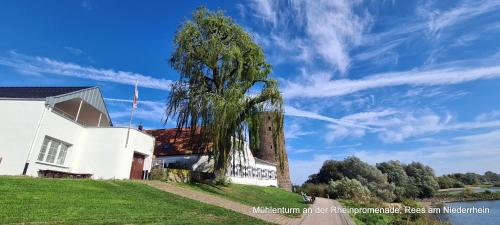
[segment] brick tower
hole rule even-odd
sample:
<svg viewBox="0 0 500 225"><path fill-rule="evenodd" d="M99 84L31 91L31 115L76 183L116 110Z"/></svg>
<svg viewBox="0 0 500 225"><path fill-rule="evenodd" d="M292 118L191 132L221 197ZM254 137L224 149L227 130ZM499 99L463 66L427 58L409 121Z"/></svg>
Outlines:
<svg viewBox="0 0 500 225"><path fill-rule="evenodd" d="M261 118L261 125L259 129L260 139L260 148L257 152L256 157L271 162L275 163L277 166L277 176L278 186L283 189L290 191L292 190L292 186L289 171L288 158L286 150L284 132L278 135L279 140L278 141L279 149L283 152L284 160L283 170L282 171L279 165L279 160L275 154L274 144L273 139L273 130L274 130L272 122L273 118L271 113L262 113Z"/></svg>

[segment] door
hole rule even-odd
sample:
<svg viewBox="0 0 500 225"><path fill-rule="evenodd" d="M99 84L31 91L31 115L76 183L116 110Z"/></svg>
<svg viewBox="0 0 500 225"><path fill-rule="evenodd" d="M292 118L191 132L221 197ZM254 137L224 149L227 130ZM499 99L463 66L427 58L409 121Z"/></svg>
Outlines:
<svg viewBox="0 0 500 225"><path fill-rule="evenodd" d="M142 175L144 164L144 155L139 155L141 154L134 153L133 158L130 175L130 179L142 179Z"/></svg>

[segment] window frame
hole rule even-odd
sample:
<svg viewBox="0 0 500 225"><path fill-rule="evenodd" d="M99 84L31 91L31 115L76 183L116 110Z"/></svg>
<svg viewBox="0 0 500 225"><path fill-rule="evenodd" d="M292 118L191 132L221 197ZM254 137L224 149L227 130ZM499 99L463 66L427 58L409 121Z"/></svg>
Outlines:
<svg viewBox="0 0 500 225"><path fill-rule="evenodd" d="M38 163L56 166L61 167L66 167L67 160L70 149L72 145L66 142L49 136L45 136L43 140L42 146L36 159ZM53 145L57 146L54 150Z"/></svg>

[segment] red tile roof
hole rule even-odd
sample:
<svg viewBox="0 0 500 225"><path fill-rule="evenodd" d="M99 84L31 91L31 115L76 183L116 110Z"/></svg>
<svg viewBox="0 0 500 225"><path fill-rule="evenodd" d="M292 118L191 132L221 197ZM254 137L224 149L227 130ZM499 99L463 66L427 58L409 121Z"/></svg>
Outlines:
<svg viewBox="0 0 500 225"><path fill-rule="evenodd" d="M144 131L155 137L155 144L154 155L158 157L159 156L189 155L194 154L207 154L212 145L210 143L205 149L201 146L197 146L200 140L199 135L195 135L192 141L191 140L190 129L184 127L176 137L177 130L175 127L170 129L166 129L148 130Z"/></svg>

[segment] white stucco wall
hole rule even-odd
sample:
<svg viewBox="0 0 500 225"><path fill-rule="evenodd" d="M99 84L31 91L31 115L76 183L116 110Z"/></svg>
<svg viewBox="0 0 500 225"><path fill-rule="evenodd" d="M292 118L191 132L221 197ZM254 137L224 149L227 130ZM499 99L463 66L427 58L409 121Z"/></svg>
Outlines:
<svg viewBox="0 0 500 225"><path fill-rule="evenodd" d="M258 163L253 156L248 145L245 145L245 149L243 152L237 151L232 151L230 154L230 158L231 162L227 170L226 174L229 180L233 183L250 185L267 186L277 186L277 179L262 178L256 177L252 175L248 176L238 175L232 175L231 170L233 165L242 167L247 167L265 169L269 171L273 171L276 175L276 166L268 164ZM168 156L158 157L156 160L166 164L178 162L182 164L190 165L190 169L194 171L208 172L213 170L213 160L209 160L209 155L179 155L177 156Z"/></svg>
<svg viewBox="0 0 500 225"><path fill-rule="evenodd" d="M21 175L38 125L44 110L44 102L40 101L18 100L0 100L0 156L2 159L0 163L0 175Z"/></svg>
<svg viewBox="0 0 500 225"><path fill-rule="evenodd" d="M88 173L93 174L92 178L101 179L129 179L130 171L134 152L145 155L144 170L150 170L154 144L154 137L134 129L130 130L129 144L125 148L126 137L128 128L104 127L84 127L51 111L45 105L45 101L24 101L0 100L0 124L8 124L0 127L0 156L3 160L0 164L0 175L21 175L27 158L30 164L26 175L38 176L38 170L53 170L76 173ZM46 136L65 142L71 145L68 151L64 165L56 165L38 161L37 158ZM34 143L30 154L31 143Z"/></svg>
<svg viewBox="0 0 500 225"><path fill-rule="evenodd" d="M128 179L130 175L130 171L134 152L145 155L144 166L144 170L150 170L153 150L154 138L146 134L133 129L130 130L129 144L125 148L126 138L128 128L109 127L107 128L86 128L83 134L85 140L82 144L82 149L77 156L78 160L72 168L72 171L76 171L94 174L93 178L102 179Z"/></svg>
<svg viewBox="0 0 500 225"><path fill-rule="evenodd" d="M239 177L229 176L228 178L232 183L249 185L266 186L272 186L277 187L277 180L275 179L263 179L253 178Z"/></svg>

